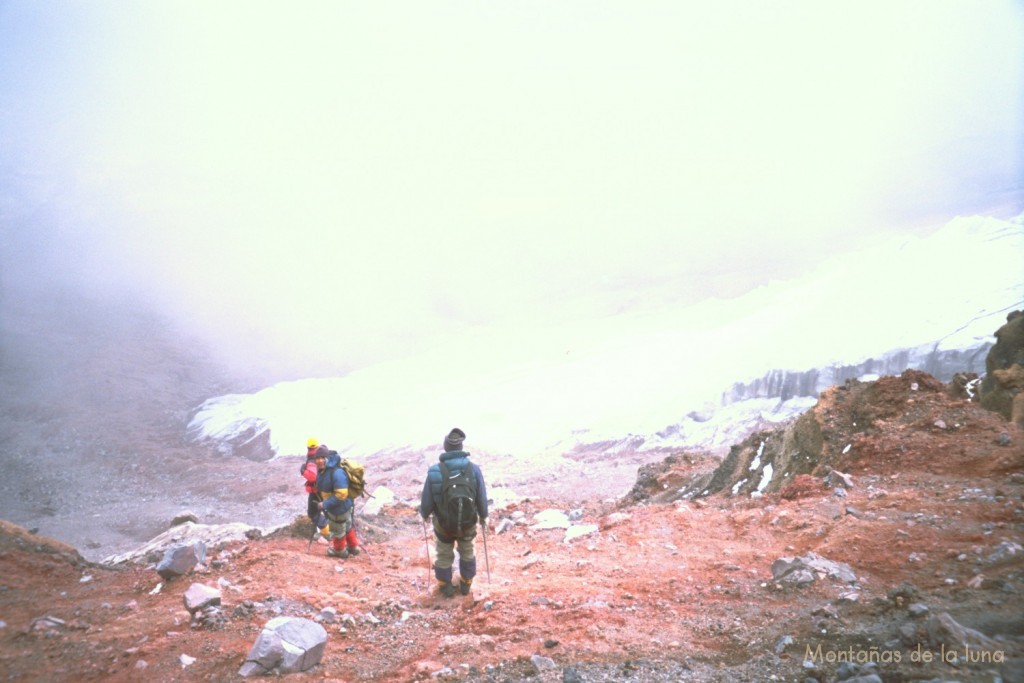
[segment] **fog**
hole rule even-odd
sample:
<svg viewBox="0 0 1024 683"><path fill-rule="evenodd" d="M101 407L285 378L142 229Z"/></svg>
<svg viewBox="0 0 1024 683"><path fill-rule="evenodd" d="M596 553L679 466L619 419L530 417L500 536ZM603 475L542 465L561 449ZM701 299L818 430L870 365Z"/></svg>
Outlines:
<svg viewBox="0 0 1024 683"><path fill-rule="evenodd" d="M188 433L228 454L239 448L257 449L264 435L274 456L303 455L310 433L341 452L366 460L384 451L421 450L428 466L437 456L439 425L457 424L474 437L474 453L514 454L515 464L546 472L574 450L598 444L605 457L614 457L616 447L644 450L671 447L690 449L730 448L737 426L792 419L816 403L815 397L775 395L737 405L725 404L730 384L763 377L769 372L818 370L823 380L834 369L874 360L876 369L892 358L894 375L908 367L924 371L932 356L962 352L960 372L983 372L985 351L1009 312L1024 307L1024 213L1009 221L980 217L958 218L926 238L907 238L843 256L798 279L774 284L730 300L614 317L618 332L576 324L573 332L590 331L590 342L561 352L544 353L558 338L523 344L525 362L507 362L496 372L483 363L468 367L465 359L494 360L473 354L474 339L463 349L458 344L357 371L343 377L282 382L249 394L234 393L208 399L190 421Z"/></svg>
<svg viewBox="0 0 1024 683"><path fill-rule="evenodd" d="M4 302L62 288L101 299L137 301L161 311L181 332L198 335L233 364L275 364L287 375L345 372L459 342L460 362L471 368L527 353L569 353L598 329L613 339L617 315L730 298L813 269L822 262L900 234L926 235L957 215L1015 215L1024 210L1024 9L1019 1L702 3L654 2L469 3L63 2L16 0L0 3L0 228Z"/></svg>

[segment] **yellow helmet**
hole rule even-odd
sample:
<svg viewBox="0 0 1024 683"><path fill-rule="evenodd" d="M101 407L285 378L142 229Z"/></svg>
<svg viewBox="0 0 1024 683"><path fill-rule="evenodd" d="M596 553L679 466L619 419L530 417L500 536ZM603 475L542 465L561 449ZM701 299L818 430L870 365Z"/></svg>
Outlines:
<svg viewBox="0 0 1024 683"><path fill-rule="evenodd" d="M319 443L316 438L309 438L307 441L307 448L310 449L315 449L318 447Z"/></svg>

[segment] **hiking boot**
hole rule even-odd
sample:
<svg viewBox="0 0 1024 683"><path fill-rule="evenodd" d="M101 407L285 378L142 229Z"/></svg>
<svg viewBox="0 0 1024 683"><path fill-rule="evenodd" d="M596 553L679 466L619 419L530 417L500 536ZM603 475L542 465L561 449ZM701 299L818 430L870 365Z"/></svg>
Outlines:
<svg viewBox="0 0 1024 683"><path fill-rule="evenodd" d="M348 554L353 557L359 555L360 551L357 547L350 547L348 550Z"/></svg>
<svg viewBox="0 0 1024 683"><path fill-rule="evenodd" d="M334 548L330 548L325 552L329 556L344 559L348 558L350 554L348 550L344 549L340 550L335 550Z"/></svg>
<svg viewBox="0 0 1024 683"><path fill-rule="evenodd" d="M471 589L471 582L467 582L460 579L460 584L459 588L461 595L465 596L469 594Z"/></svg>
<svg viewBox="0 0 1024 683"><path fill-rule="evenodd" d="M450 583L444 583L440 585L440 591L443 596L447 598L454 598L455 590L454 586Z"/></svg>

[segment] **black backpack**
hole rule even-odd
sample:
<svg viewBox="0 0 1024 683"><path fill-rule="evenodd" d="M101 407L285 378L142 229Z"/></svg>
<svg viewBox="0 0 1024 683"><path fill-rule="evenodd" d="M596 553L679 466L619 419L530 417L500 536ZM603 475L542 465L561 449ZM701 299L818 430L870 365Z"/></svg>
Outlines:
<svg viewBox="0 0 1024 683"><path fill-rule="evenodd" d="M442 480L440 501L436 511L442 528L446 531L460 534L476 526L478 519L478 514L475 500L477 489L477 484L472 465L468 464L453 475L443 461L439 465Z"/></svg>

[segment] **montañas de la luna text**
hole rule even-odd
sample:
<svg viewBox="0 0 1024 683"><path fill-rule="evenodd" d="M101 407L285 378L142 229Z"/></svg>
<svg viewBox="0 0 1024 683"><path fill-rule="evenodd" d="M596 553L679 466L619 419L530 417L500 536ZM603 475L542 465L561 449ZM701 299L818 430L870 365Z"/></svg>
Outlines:
<svg viewBox="0 0 1024 683"><path fill-rule="evenodd" d="M874 646L868 648L824 649L820 643L814 650L807 644L805 652L805 660L815 663L891 663L900 663L906 660L915 663L943 662L948 664L1005 663L1005 652L1001 650L992 650L972 648L966 644L961 648L947 648L943 643L938 650L925 649L920 643L915 649L905 652L898 649L884 649Z"/></svg>

